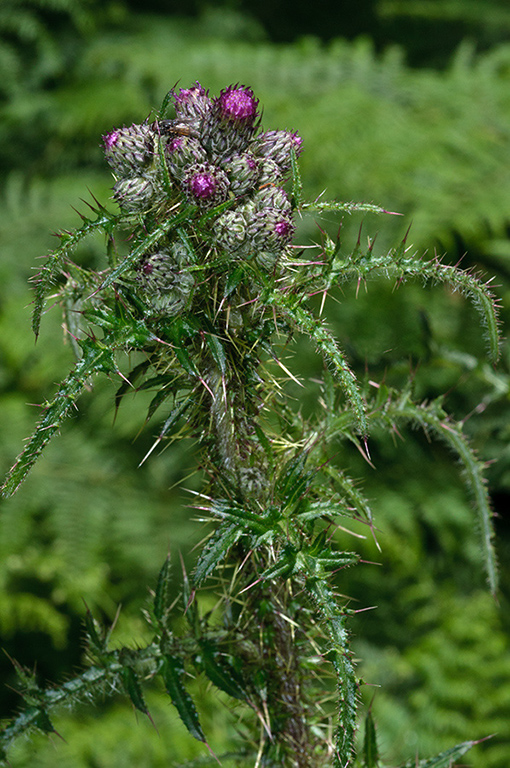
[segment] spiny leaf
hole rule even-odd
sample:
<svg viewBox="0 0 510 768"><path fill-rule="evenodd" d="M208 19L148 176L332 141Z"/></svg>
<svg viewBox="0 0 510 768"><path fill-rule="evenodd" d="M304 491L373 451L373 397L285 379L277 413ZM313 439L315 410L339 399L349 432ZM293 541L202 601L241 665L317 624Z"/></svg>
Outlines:
<svg viewBox="0 0 510 768"><path fill-rule="evenodd" d="M96 219L90 219L81 214L80 215L84 223L81 227L73 232L61 232L59 235L62 245L48 256L45 264L34 279L35 285L35 298L32 319L32 327L36 338L39 334L41 318L46 296L49 291L61 274L65 262L71 252L81 240L99 229L109 233L121 217L106 210L102 205L98 204L97 208L91 208L97 215Z"/></svg>
<svg viewBox="0 0 510 768"><path fill-rule="evenodd" d="M153 614L160 624L165 624L168 612L174 596L170 590L171 584L171 571L170 556L168 555L159 573L153 604Z"/></svg>
<svg viewBox="0 0 510 768"><path fill-rule="evenodd" d="M333 335L320 320L289 297L278 290L274 290L265 298L268 304L279 308L294 327L299 330L310 338L329 366L331 372L339 382L344 390L350 403L357 426L362 436L367 436L367 425L364 400L361 395L355 375L351 370Z"/></svg>
<svg viewBox="0 0 510 768"><path fill-rule="evenodd" d="M305 580L305 588L325 621L332 646L326 656L333 664L337 675L339 699L339 709L335 748L335 768L341 768L351 764L354 748L354 741L356 730L357 701L358 697L358 682L355 675L351 652L348 645L348 635L345 625L345 613L339 608L331 590L323 579L311 578Z"/></svg>
<svg viewBox="0 0 510 768"><path fill-rule="evenodd" d="M199 721L197 710L191 697L183 684L183 680L185 672L184 665L180 658L166 654L163 659L161 670L166 689L171 699L173 704L176 708L182 721L192 736L198 740L205 743L206 739Z"/></svg>
<svg viewBox="0 0 510 768"><path fill-rule="evenodd" d="M369 524L373 524L373 519L372 512L367 499L363 495L356 486L355 481L342 471L334 467L330 464L326 464L320 469L328 475L347 497L349 504L354 507L359 516L365 519ZM344 509L341 514L345 514ZM332 514L331 510L328 514Z"/></svg>
<svg viewBox="0 0 510 768"><path fill-rule="evenodd" d="M415 760L408 761L401 766L401 768L450 768L456 760L468 752L477 742L475 741L467 741L445 751L434 757L417 761Z"/></svg>
<svg viewBox="0 0 510 768"><path fill-rule="evenodd" d="M225 284L224 293L224 297L227 298L232 294L242 281L246 274L246 267L242 264L229 271Z"/></svg>
<svg viewBox="0 0 510 768"><path fill-rule="evenodd" d="M375 724L372 715L371 708L369 708L365 720L365 724L363 748L362 755L364 768L378 768L380 758L377 743Z"/></svg>
<svg viewBox="0 0 510 768"><path fill-rule="evenodd" d="M14 494L34 464L48 442L58 430L82 391L89 377L98 372L110 373L116 370L113 353L106 343L93 342L89 340L87 344L80 342L84 352L82 359L78 361L70 375L62 382L56 394L45 410L44 416L40 421L33 435L9 472L1 489L2 495L8 497Z"/></svg>
<svg viewBox="0 0 510 768"><path fill-rule="evenodd" d="M277 579L288 579L296 570L296 563L298 551L293 545L288 545L283 548L275 563L264 570L259 578L274 581Z"/></svg>
<svg viewBox="0 0 510 768"><path fill-rule="evenodd" d="M147 715L150 716L150 714L143 695L142 689L137 676L132 667L128 666L123 666L121 674L124 687L132 702L135 708Z"/></svg>
<svg viewBox="0 0 510 768"><path fill-rule="evenodd" d="M181 223L185 221L196 211L195 206L187 205L181 207L179 211L175 216L167 218L163 223L156 226L154 230L148 234L144 232L144 236L117 268L110 272L100 287L99 292L103 291L114 283L123 273L132 268L135 263L164 237L174 229L178 228Z"/></svg>
<svg viewBox="0 0 510 768"><path fill-rule="evenodd" d="M85 617L85 625L87 638L90 649L96 654L101 654L107 651L105 638L102 638L98 632L94 618L89 608L87 606Z"/></svg>
<svg viewBox="0 0 510 768"><path fill-rule="evenodd" d="M115 407L116 412L120 406L122 399L127 392L133 391L135 383L141 376L145 374L150 365L150 360L144 360L136 366L123 380L122 384L117 390L115 394Z"/></svg>
<svg viewBox="0 0 510 768"><path fill-rule="evenodd" d="M408 392L400 393L393 392L386 404L383 413L374 413L373 418L374 422L380 419L383 423L403 421L410 422L418 425L427 432L432 431L450 447L460 460L466 486L473 497L481 532L483 553L489 586L494 594L497 589L498 579L496 555L493 544L494 532L492 522L492 512L484 474L484 464L478 460L462 430L462 425L451 421L443 409L441 399L427 403L415 404L411 399Z"/></svg>
<svg viewBox="0 0 510 768"><path fill-rule="evenodd" d="M352 214L358 212L382 214L401 215L401 214L389 211L375 204L369 203L351 202L329 201L320 202L319 199L315 201L302 204L299 208L304 211L331 212L330 211Z"/></svg>
<svg viewBox="0 0 510 768"><path fill-rule="evenodd" d="M206 343L212 356L222 375L225 375L226 371L226 354L224 346L218 337L218 336L212 333L206 333L204 336Z"/></svg>
<svg viewBox="0 0 510 768"><path fill-rule="evenodd" d="M214 642L203 639L199 641L200 649L200 655L197 661L207 677L214 685L232 697L245 701L249 701L248 695L244 689L237 673L229 663L226 658L214 644Z"/></svg>
<svg viewBox="0 0 510 768"><path fill-rule="evenodd" d="M359 280L377 276L382 276L388 279L396 279L399 283L416 277L434 284L446 285L468 297L480 314L485 331L490 358L495 363L499 357L500 349L500 340L497 315L498 305L494 298L488 282L484 282L472 273L452 265L443 264L439 259L425 260L409 254L404 240L399 247L379 256L374 254L370 247L366 253L358 247L333 268L338 282L353 279Z"/></svg>
<svg viewBox="0 0 510 768"><path fill-rule="evenodd" d="M277 494L282 500L282 507L291 507L307 490L315 474L314 470L305 472L304 468L307 460L307 453L303 451L296 456L291 458L283 467L279 474L275 489Z"/></svg>
<svg viewBox="0 0 510 768"><path fill-rule="evenodd" d="M202 551L196 566L194 574L194 583L199 586L211 575L214 570L223 560L229 549L233 546L243 533L242 529L239 525L230 523L224 523L217 528Z"/></svg>

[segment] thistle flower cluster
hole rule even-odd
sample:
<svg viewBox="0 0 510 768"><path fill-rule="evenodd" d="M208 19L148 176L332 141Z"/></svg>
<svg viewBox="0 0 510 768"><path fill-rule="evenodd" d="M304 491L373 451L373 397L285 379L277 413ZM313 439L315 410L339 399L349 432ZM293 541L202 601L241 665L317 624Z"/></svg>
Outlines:
<svg viewBox="0 0 510 768"><path fill-rule="evenodd" d="M116 178L113 195L123 211L143 218L148 215L159 217L180 202L191 204L204 212L212 212L207 234L208 246L234 260L253 259L263 268L272 269L288 246L295 229L291 202L283 187L291 172L292 154L300 155L302 139L296 134L285 130L261 131L258 101L249 87L238 85L228 86L214 99L198 82L190 88L171 92L175 114L175 119L163 119L114 130L103 137L105 156ZM139 284L156 293L158 310L172 312L181 311L194 286L189 272L185 280L186 263L176 260L171 248L148 255L139 268ZM215 218L214 208L222 206Z"/></svg>

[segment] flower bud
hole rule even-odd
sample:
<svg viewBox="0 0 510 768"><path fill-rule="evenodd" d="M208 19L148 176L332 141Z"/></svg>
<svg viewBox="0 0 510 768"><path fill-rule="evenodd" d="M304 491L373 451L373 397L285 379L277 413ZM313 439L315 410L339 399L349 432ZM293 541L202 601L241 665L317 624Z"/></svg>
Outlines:
<svg viewBox="0 0 510 768"><path fill-rule="evenodd" d="M214 101L210 110L207 114L203 123L201 139L204 147L216 157L224 157L244 151L256 131L258 114L257 110L258 102L250 88L236 85L225 88Z"/></svg>
<svg viewBox="0 0 510 768"><path fill-rule="evenodd" d="M165 152L169 173L178 180L181 180L188 166L206 162L207 158L207 154L197 139L189 136L177 136L169 140L165 148Z"/></svg>
<svg viewBox="0 0 510 768"><path fill-rule="evenodd" d="M229 185L229 181L227 176L223 170L209 163L203 163L190 166L186 169L182 182L182 187L184 194L189 201L201 207L206 209L214 207L225 201L228 197Z"/></svg>
<svg viewBox="0 0 510 768"><path fill-rule="evenodd" d="M128 213L140 213L144 212L154 204L160 196L157 192L152 179L140 176L135 176L130 178L122 178L117 181L113 188L113 195L115 199L124 211Z"/></svg>
<svg viewBox="0 0 510 768"><path fill-rule="evenodd" d="M207 91L198 82L189 89L180 89L178 93L174 93L174 100L175 110L178 118L182 118L186 120L191 120L196 127L199 127L203 119L211 107L212 103Z"/></svg>
<svg viewBox="0 0 510 768"><path fill-rule="evenodd" d="M284 181L284 175L279 165L274 160L266 158L260 158L260 169L258 182L259 186L279 184Z"/></svg>
<svg viewBox="0 0 510 768"><path fill-rule="evenodd" d="M244 152L227 159L222 165L230 181L230 189L236 197L244 195L254 189L258 182L260 161L251 152Z"/></svg>
<svg viewBox="0 0 510 768"><path fill-rule="evenodd" d="M256 192L250 200L255 210L261 210L265 208L273 208L278 210L283 213L290 215L292 210L291 202L285 190L276 186L265 186Z"/></svg>
<svg viewBox="0 0 510 768"><path fill-rule="evenodd" d="M255 250L268 251L274 252L279 251L289 242L293 235L295 228L294 222L289 214L274 208L263 208L251 216L248 222L247 234L247 238L253 246Z"/></svg>
<svg viewBox="0 0 510 768"><path fill-rule="evenodd" d="M274 161L279 167L284 176L291 170L291 149L293 149L298 157L302 150L302 140L297 133L293 133L281 130L274 130L259 134L249 147L254 154Z"/></svg>
<svg viewBox="0 0 510 768"><path fill-rule="evenodd" d="M137 278L145 298L150 306L153 314L161 314L176 315L183 311L190 300L194 284L194 279L192 274L176 262L174 254L165 252L158 252L146 256L138 267Z"/></svg>
<svg viewBox="0 0 510 768"><path fill-rule="evenodd" d="M242 246L246 239L247 223L245 218L239 210L229 210L216 219L214 226L214 238L217 246L229 253L234 253Z"/></svg>
<svg viewBox="0 0 510 768"><path fill-rule="evenodd" d="M103 137L104 149L106 159L116 176L122 178L139 175L146 171L152 162L154 150L154 135L148 124L139 125L133 124L128 128L116 129Z"/></svg>

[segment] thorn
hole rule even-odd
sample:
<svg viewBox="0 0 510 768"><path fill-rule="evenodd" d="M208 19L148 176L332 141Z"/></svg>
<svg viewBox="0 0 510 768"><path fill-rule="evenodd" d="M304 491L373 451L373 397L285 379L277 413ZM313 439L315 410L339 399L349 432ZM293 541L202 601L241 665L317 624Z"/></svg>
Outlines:
<svg viewBox="0 0 510 768"><path fill-rule="evenodd" d="M411 222L408 227L404 236L403 241L402 239L402 244L405 245L407 241L408 235L409 235L412 224L412 222Z"/></svg>
<svg viewBox="0 0 510 768"><path fill-rule="evenodd" d="M356 446L363 457L374 470L376 468L371 459L366 438L363 438L363 447L358 442Z"/></svg>
<svg viewBox="0 0 510 768"><path fill-rule="evenodd" d="M356 244L356 248L359 248L361 243L361 239L362 229L363 223L361 223L359 229L358 236Z"/></svg>
<svg viewBox="0 0 510 768"><path fill-rule="evenodd" d="M260 578L256 580L239 592L239 594L242 594L255 586L259 583L263 581L262 578Z"/></svg>

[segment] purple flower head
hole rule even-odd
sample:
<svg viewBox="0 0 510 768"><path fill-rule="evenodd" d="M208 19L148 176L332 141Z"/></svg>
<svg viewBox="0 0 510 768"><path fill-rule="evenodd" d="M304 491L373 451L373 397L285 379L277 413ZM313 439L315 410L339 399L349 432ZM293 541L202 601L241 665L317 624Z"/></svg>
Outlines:
<svg viewBox="0 0 510 768"><path fill-rule="evenodd" d="M180 136L172 139L168 142L167 147L167 152L170 154L176 152L184 146L184 137Z"/></svg>
<svg viewBox="0 0 510 768"><path fill-rule="evenodd" d="M174 103L177 116L200 122L211 107L211 101L206 90L198 82L189 89L180 89L178 93L174 93Z"/></svg>
<svg viewBox="0 0 510 768"><path fill-rule="evenodd" d="M254 96L250 87L234 85L223 90L217 98L213 101L211 109L206 116L202 125L201 138L203 146L216 158L224 159L246 150L258 127L258 101Z"/></svg>
<svg viewBox="0 0 510 768"><path fill-rule="evenodd" d="M117 142L119 138L119 131L114 130L109 133L103 136L104 149L107 151L111 150Z"/></svg>
<svg viewBox="0 0 510 768"><path fill-rule="evenodd" d="M255 251L267 251L276 253L282 250L288 243L292 237L295 229L295 225L290 214L277 209L267 207L254 212L249 216L247 235Z"/></svg>
<svg viewBox="0 0 510 768"><path fill-rule="evenodd" d="M227 199L229 186L228 176L219 168L208 163L201 163L190 166L186 169L182 183L182 187L185 195L189 201L206 208L213 207L223 202Z"/></svg>
<svg viewBox="0 0 510 768"><path fill-rule="evenodd" d="M142 264L141 268L141 272L142 272L144 276L150 276L154 270L154 264L150 262L152 261L147 261Z"/></svg>
<svg viewBox="0 0 510 768"><path fill-rule="evenodd" d="M198 173L190 179L190 189L194 197L204 200L211 198L215 195L218 186L214 176L208 173Z"/></svg>
<svg viewBox="0 0 510 768"><path fill-rule="evenodd" d="M294 226L292 222L284 219L276 223L274 227L274 231L277 238L282 241L287 241L293 233L294 229Z"/></svg>
<svg viewBox="0 0 510 768"><path fill-rule="evenodd" d="M226 122L233 123L239 126L253 125L257 116L258 101L254 96L252 89L247 86L230 86L222 91L219 96L214 102L214 108L220 120Z"/></svg>

